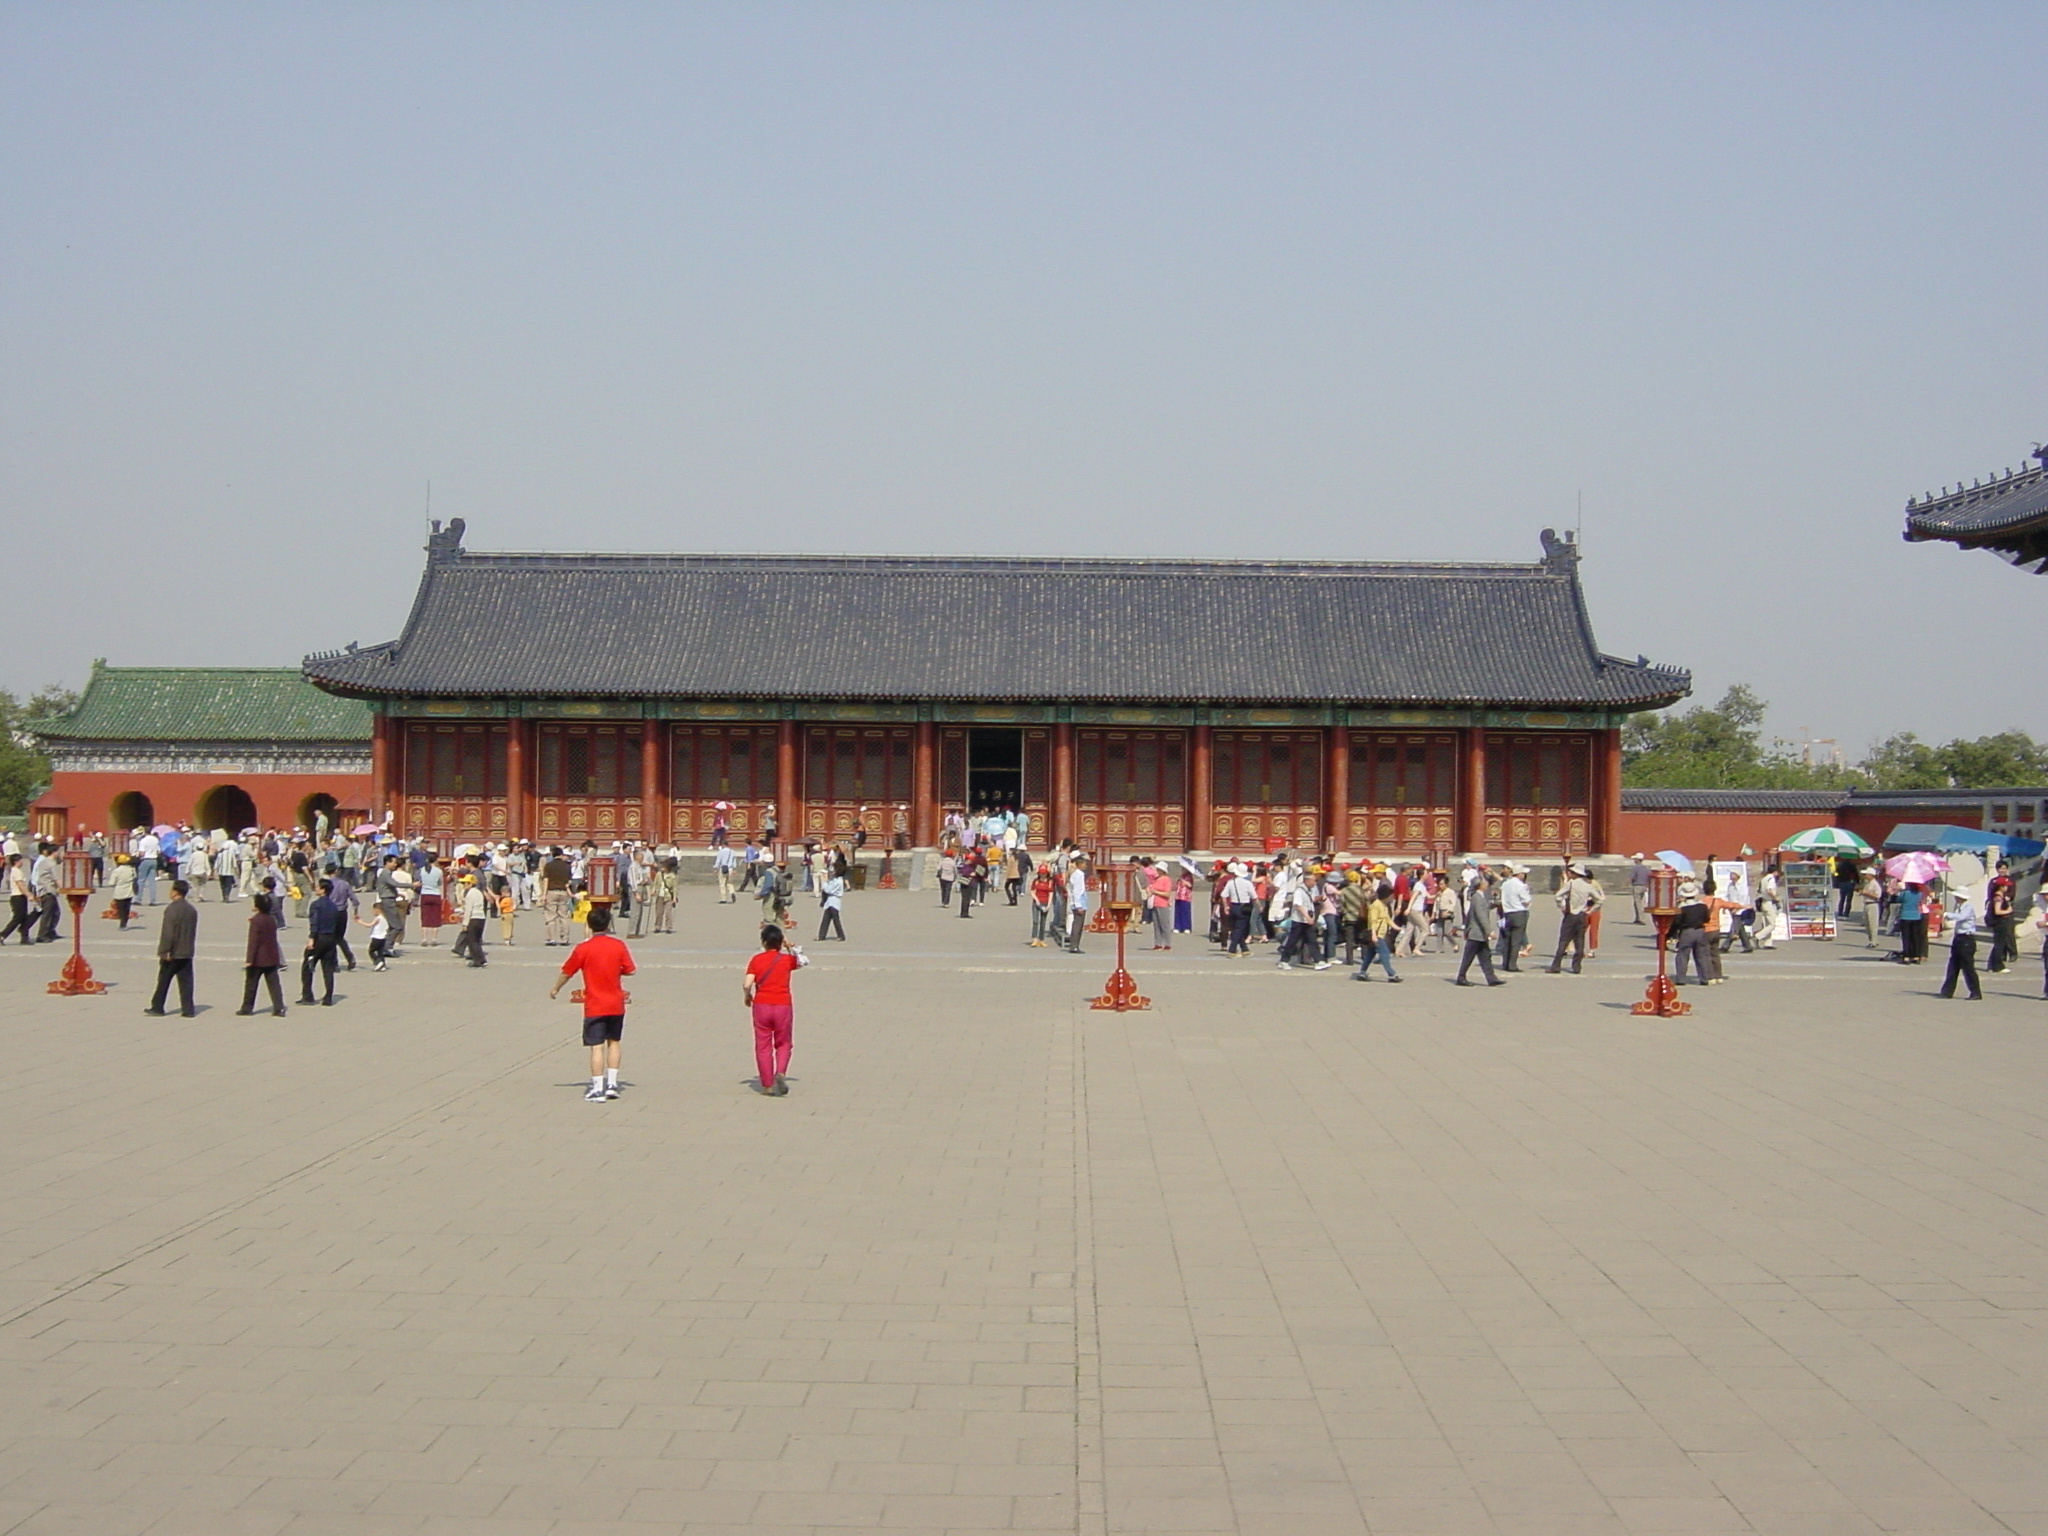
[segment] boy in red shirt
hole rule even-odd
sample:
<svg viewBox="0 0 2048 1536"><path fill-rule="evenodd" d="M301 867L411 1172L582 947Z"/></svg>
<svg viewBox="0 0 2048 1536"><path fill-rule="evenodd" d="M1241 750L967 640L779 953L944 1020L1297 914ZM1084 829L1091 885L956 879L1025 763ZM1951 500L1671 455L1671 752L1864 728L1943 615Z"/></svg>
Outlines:
<svg viewBox="0 0 2048 1536"><path fill-rule="evenodd" d="M609 934L611 911L608 905L593 905L586 920L592 936L572 950L548 996L555 998L571 976L582 972L584 1001L584 1042L590 1049L591 1085L585 1101L600 1101L618 1098L621 1043L626 1003L621 979L636 970L626 943Z"/></svg>

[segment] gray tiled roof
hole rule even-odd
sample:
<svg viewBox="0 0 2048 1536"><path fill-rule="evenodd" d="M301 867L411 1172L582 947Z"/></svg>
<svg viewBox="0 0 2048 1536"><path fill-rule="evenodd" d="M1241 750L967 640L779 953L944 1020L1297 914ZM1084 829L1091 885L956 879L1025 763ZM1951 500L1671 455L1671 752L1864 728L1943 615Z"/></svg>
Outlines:
<svg viewBox="0 0 2048 1536"><path fill-rule="evenodd" d="M1689 690L1688 672L1601 655L1590 634L1570 543L1546 538L1547 559L1531 564L1456 565L965 558L471 553L459 549L460 528L435 538L414 609L397 641L306 659L307 678L342 694L851 699L945 699L1487 705L1627 709L1664 706Z"/></svg>
<svg viewBox="0 0 2048 1536"><path fill-rule="evenodd" d="M2036 465L2005 473L1985 482L1908 502L1904 538L1909 541L1937 540L1998 551L2018 563L2027 564L2048 557L2048 452L2036 451Z"/></svg>
<svg viewBox="0 0 2048 1536"><path fill-rule="evenodd" d="M1623 788L1621 809L1628 811L1764 813L1768 812L1832 814L1850 798L1845 790L1729 789L1665 788Z"/></svg>

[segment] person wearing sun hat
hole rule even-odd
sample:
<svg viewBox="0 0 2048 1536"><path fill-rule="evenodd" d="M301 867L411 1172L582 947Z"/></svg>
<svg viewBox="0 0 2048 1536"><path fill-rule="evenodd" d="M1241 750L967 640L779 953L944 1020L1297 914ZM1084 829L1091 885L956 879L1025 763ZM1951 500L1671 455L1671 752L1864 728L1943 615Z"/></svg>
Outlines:
<svg viewBox="0 0 2048 1536"><path fill-rule="evenodd" d="M1673 969L1673 984L1683 985L1687 961L1690 956L1697 984L1708 985L1714 981L1711 957L1712 937L1709 928L1711 909L1704 898L1703 888L1697 880L1688 877L1678 886L1677 897L1679 908L1670 928L1670 938L1675 950Z"/></svg>
<svg viewBox="0 0 2048 1536"><path fill-rule="evenodd" d="M1644 854L1639 852L1630 855L1631 863L1629 872L1630 892L1636 925L1644 925L1650 902L1650 890L1652 874Z"/></svg>

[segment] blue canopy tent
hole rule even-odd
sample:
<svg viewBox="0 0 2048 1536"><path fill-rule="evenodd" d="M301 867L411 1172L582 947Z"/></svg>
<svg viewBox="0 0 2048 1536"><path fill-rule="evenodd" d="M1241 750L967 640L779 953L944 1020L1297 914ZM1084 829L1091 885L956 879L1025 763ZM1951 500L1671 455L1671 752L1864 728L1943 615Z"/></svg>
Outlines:
<svg viewBox="0 0 2048 1536"><path fill-rule="evenodd" d="M2041 841L1952 825L1922 824L1900 824L1884 839L1883 848L1888 853L1923 851L1942 853L1967 852L2016 860L2039 857L2048 846Z"/></svg>

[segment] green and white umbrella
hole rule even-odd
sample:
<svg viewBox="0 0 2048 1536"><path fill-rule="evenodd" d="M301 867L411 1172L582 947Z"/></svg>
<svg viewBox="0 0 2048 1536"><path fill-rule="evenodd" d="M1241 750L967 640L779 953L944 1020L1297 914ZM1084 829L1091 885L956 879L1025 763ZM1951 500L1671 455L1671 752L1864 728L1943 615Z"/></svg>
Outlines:
<svg viewBox="0 0 2048 1536"><path fill-rule="evenodd" d="M1871 856L1874 851L1864 840L1851 831L1833 826L1822 826L1803 831L1786 840L1780 847L1789 850L1804 853L1846 853L1862 857Z"/></svg>

